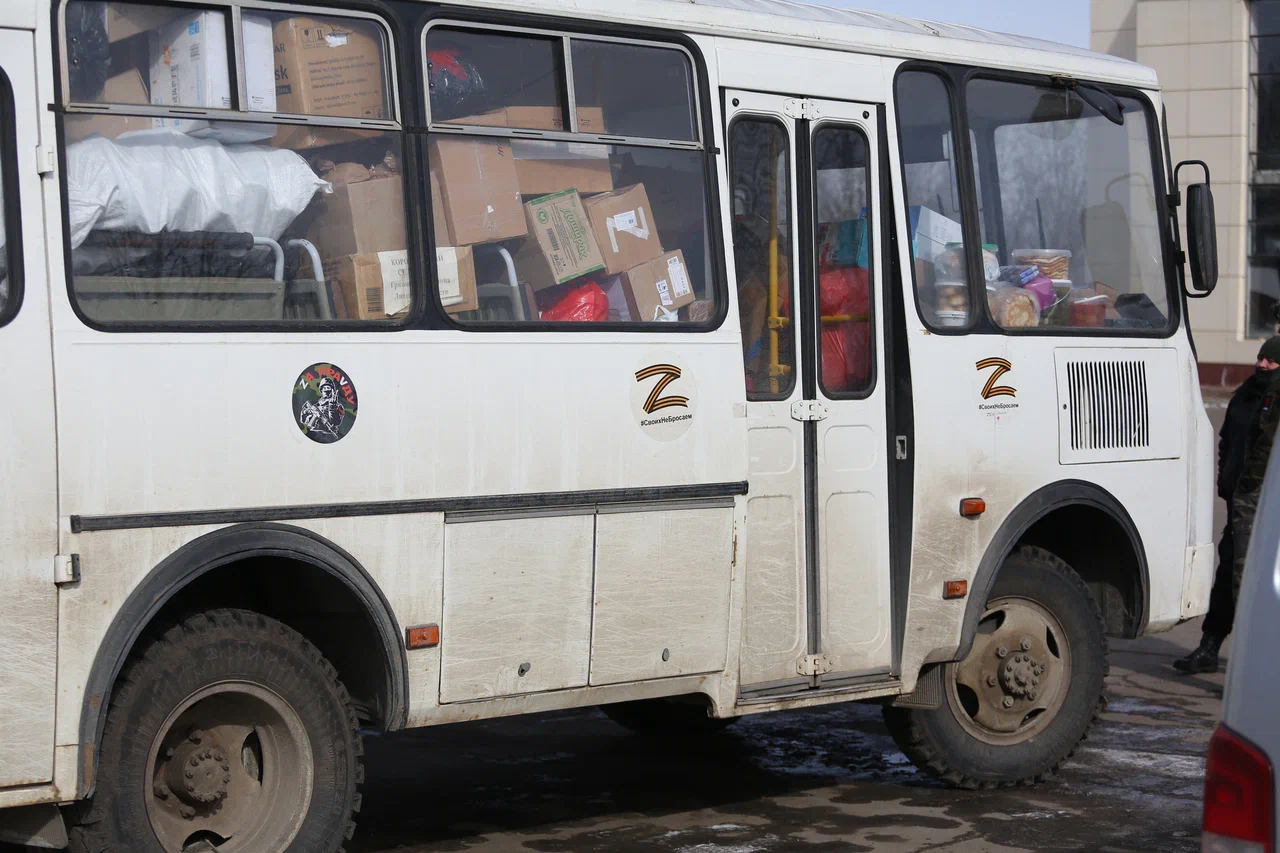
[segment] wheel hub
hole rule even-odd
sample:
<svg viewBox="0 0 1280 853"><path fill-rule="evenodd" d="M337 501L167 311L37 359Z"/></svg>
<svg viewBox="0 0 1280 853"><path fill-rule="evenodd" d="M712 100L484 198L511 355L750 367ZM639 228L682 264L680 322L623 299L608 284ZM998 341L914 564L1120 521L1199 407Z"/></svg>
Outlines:
<svg viewBox="0 0 1280 853"><path fill-rule="evenodd" d="M1002 666L999 666L998 677L999 683L1005 694L1015 699L1032 698L1040 682L1040 676L1045 672L1045 664L1029 653L1021 653L1008 656Z"/></svg>
<svg viewBox="0 0 1280 853"><path fill-rule="evenodd" d="M231 766L224 749L215 739L196 730L188 736L186 741L166 753L165 779L169 788L180 799L193 806L207 806L227 797L229 784L231 780Z"/></svg>
<svg viewBox="0 0 1280 853"><path fill-rule="evenodd" d="M980 628L969 656L948 668L948 695L962 727L979 740L992 744L1010 744L1025 740L1049 724L1061 706L1072 673L1065 633L1056 616L1039 603L1019 596L992 601L980 621Z"/></svg>

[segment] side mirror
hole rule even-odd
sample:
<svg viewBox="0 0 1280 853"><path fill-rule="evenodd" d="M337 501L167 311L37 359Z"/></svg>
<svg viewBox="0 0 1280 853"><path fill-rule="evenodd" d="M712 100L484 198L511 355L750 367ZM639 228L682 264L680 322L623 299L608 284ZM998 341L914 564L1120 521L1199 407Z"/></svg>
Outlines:
<svg viewBox="0 0 1280 853"><path fill-rule="evenodd" d="M1185 165L1198 165L1205 171L1205 181L1187 186L1187 258L1189 262L1191 278L1191 287L1196 293L1187 295L1208 296L1216 287L1218 276L1216 225L1214 202L1210 184L1208 168L1202 161L1189 160L1179 163L1174 173L1175 186L1179 170Z"/></svg>

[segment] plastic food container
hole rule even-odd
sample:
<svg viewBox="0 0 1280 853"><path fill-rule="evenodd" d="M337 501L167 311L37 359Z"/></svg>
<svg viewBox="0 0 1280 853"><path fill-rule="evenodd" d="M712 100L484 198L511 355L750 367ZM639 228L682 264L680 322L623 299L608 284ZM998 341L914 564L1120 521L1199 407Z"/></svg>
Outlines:
<svg viewBox="0 0 1280 853"><path fill-rule="evenodd" d="M1094 294L1090 289L1078 289L1068 297L1069 305L1069 326L1074 327L1101 327L1105 326L1106 297Z"/></svg>
<svg viewBox="0 0 1280 853"><path fill-rule="evenodd" d="M960 327L966 324L968 315L967 311L938 310L936 316L938 325L942 327Z"/></svg>
<svg viewBox="0 0 1280 853"><path fill-rule="evenodd" d="M942 281L935 284L935 306L938 312L956 312L967 313L969 305L968 284L958 281Z"/></svg>
<svg viewBox="0 0 1280 853"><path fill-rule="evenodd" d="M1043 274L1051 279L1064 280L1068 278L1070 261L1072 254L1070 250L1058 249L1018 249L1013 251L1012 256L1016 264L1035 264Z"/></svg>

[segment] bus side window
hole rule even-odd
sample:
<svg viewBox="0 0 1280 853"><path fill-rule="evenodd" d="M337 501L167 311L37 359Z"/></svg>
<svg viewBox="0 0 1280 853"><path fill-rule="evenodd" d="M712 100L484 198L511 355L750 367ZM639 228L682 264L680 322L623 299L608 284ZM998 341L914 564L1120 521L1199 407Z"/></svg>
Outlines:
<svg viewBox="0 0 1280 853"><path fill-rule="evenodd" d="M707 155L699 137L693 67L689 54L675 47L582 36L569 37L444 23L429 28L424 39L430 114L429 155L437 287L442 308L462 325L577 323L667 324L705 327L718 317L707 211Z"/></svg>
<svg viewBox="0 0 1280 853"><path fill-rule="evenodd" d="M785 129L778 121L764 118L745 118L735 121L730 129L729 160L734 200L734 254L747 395L750 400L787 399L795 384L795 352L793 327L792 226L789 143Z"/></svg>
<svg viewBox="0 0 1280 853"><path fill-rule="evenodd" d="M958 189L951 94L942 77L932 72L907 70L898 75L895 89L904 181L907 200L916 296L921 318L928 326L938 329L969 327L972 315L970 308L973 299L961 224L962 203Z"/></svg>
<svg viewBox="0 0 1280 853"><path fill-rule="evenodd" d="M865 136L854 127L823 125L813 135L817 237L818 304L820 311L821 330L819 378L825 393L830 397L855 396L870 390L874 382L874 336L871 277L872 250L870 236L875 233L871 223L869 199L868 145Z"/></svg>
<svg viewBox="0 0 1280 853"><path fill-rule="evenodd" d="M98 0L70 0L64 7L63 49L67 66L63 126L73 302L84 320L104 326L290 328L303 321L404 323L413 306L402 171L402 135L395 116L388 32L368 16L298 13L242 7L238 35L230 31L236 19L226 7L176 7ZM243 63L233 62L237 35L243 50ZM274 121L279 114L296 117L288 123Z"/></svg>

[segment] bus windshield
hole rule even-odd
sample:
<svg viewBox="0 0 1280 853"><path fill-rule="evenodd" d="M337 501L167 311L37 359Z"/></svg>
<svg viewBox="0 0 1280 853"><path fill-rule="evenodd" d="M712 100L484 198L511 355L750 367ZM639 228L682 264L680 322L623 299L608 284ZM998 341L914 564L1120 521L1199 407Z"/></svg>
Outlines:
<svg viewBox="0 0 1280 853"><path fill-rule="evenodd" d="M1025 326L1149 331L1166 329L1170 316L1148 115L1138 98L1091 88L1085 91L978 77L967 83L966 100L975 158L975 184L981 186L979 219L992 320L1002 328ZM1015 303L1011 297L1026 299L1027 279L1043 275L1034 288L1039 305Z"/></svg>

